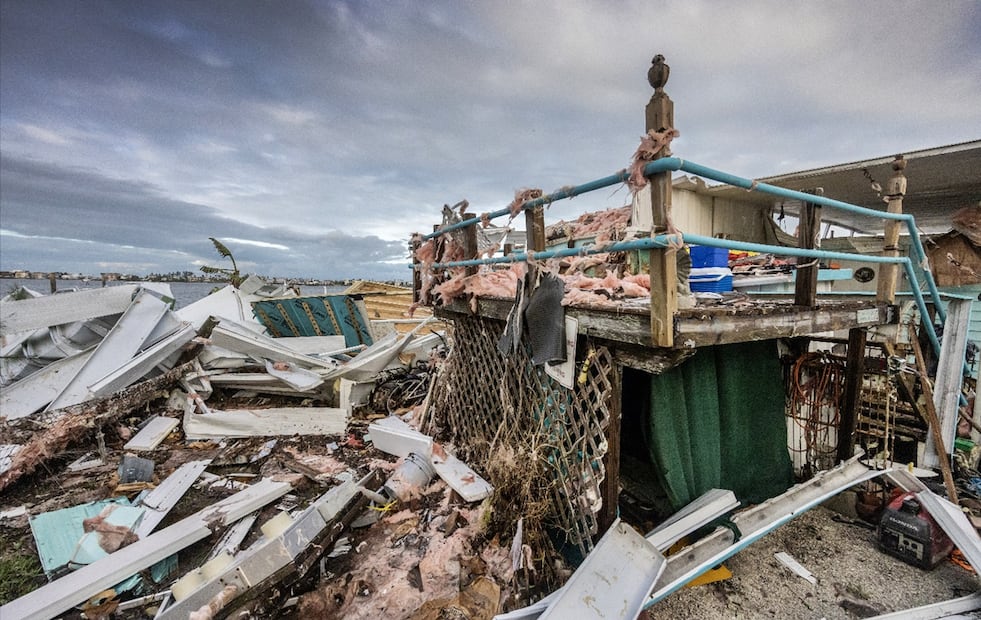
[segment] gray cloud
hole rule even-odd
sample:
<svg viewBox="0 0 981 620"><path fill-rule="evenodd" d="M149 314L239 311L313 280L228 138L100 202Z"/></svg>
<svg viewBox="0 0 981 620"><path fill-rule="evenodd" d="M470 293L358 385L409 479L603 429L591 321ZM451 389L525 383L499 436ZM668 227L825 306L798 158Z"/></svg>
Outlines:
<svg viewBox="0 0 981 620"><path fill-rule="evenodd" d="M62 260L45 268L85 271L98 258L139 271L171 271L214 260L209 235L287 246L285 250L249 244L238 249L259 272L279 275L401 277L404 269L385 262L402 256L410 232L430 230L442 204L468 198L475 213L500 208L522 187L552 189L605 176L626 165L643 129L643 107L651 93L645 74L654 53L664 53L673 69L668 91L676 103L676 154L745 176L761 176L974 139L981 136L981 7L966 0L945 3L943 10L921 3L785 3L772 1L657 3L642 1L420 3L405 1L74 3L55 1L0 3L0 228L23 236L3 236L2 267ZM580 211L624 204L623 191L585 197L551 208L549 217L571 217ZM25 238L78 240L30 244Z"/></svg>

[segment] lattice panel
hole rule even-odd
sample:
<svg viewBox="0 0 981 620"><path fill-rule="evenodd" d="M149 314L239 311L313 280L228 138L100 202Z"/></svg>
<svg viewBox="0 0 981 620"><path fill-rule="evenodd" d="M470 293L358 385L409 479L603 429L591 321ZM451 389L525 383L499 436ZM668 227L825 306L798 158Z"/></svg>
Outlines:
<svg viewBox="0 0 981 620"><path fill-rule="evenodd" d="M548 445L553 447L547 459L557 472L557 484L553 485L551 501L554 522L585 555L592 547L592 537L597 531L596 514L602 506L600 486L605 476L603 460L607 450L605 431L611 417L610 401L617 397L613 383L616 369L611 353L604 347L594 346L581 338L577 362L577 379L571 391L555 381L532 363L528 352L521 348L513 358L505 358L496 347L505 326L503 322L479 317L453 317L454 345L436 389L432 413L436 422L472 463L479 463L488 458L490 447L506 419L505 410L514 411L525 420L545 429Z"/></svg>

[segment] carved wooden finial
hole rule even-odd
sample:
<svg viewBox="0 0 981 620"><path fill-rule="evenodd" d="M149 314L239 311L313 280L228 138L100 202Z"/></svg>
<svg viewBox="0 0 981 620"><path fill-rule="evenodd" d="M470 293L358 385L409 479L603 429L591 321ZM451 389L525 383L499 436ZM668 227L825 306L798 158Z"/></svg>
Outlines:
<svg viewBox="0 0 981 620"><path fill-rule="evenodd" d="M654 88L656 93L662 93L665 85L667 83L670 71L670 67L665 63L665 59L663 55L659 54L652 59L652 66L649 70L648 75L649 84Z"/></svg>

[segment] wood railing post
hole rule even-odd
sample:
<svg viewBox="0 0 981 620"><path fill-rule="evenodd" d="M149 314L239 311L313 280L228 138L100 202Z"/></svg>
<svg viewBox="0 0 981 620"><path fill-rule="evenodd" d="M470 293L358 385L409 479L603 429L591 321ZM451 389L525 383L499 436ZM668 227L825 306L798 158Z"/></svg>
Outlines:
<svg viewBox="0 0 981 620"><path fill-rule="evenodd" d="M801 211L798 232L798 246L803 249L817 249L820 245L819 241L821 222L821 206L810 202L805 202ZM796 270L795 293L795 305L812 308L816 306L816 296L819 267L816 260L809 260L807 265ZM817 188L806 192L818 195L823 195L823 189Z"/></svg>
<svg viewBox="0 0 981 620"><path fill-rule="evenodd" d="M676 249L656 248L649 251L651 305L650 312L651 336L655 345L661 347L673 347L674 318L677 308L677 264ZM656 55L648 74L649 82L655 91L646 107L646 131L666 131L674 128L674 103L664 91L670 69L664 62L664 56ZM668 232L670 227L672 190L671 172L667 171L650 176L652 223L651 237ZM653 159L658 159L668 155L664 149Z"/></svg>
<svg viewBox="0 0 981 620"><path fill-rule="evenodd" d="M892 213L902 214L903 198L906 192L907 180L903 173L906 166L906 162L902 155L897 155L892 165L894 173L887 183L886 198L888 204L887 211ZM879 267L877 290L877 301L891 304L895 303L896 284L899 265L891 263L884 263ZM883 256L894 257L899 257L899 249L898 242L902 223L894 220L887 220L884 231Z"/></svg>
<svg viewBox="0 0 981 620"><path fill-rule="evenodd" d="M478 250L476 225L471 225L463 229L464 233L464 260L472 260L477 258ZM467 276L475 275L478 270L478 266L469 266L464 270ZM476 218L476 214L466 213L462 215L464 220L471 220Z"/></svg>
<svg viewBox="0 0 981 620"><path fill-rule="evenodd" d="M526 224L526 239L525 252L540 252L546 250L546 240L544 216L544 207L540 206L525 210ZM530 261L527 265L527 271L530 276L531 281L533 281L538 268Z"/></svg>
<svg viewBox="0 0 981 620"><path fill-rule="evenodd" d="M422 276L419 266L419 261L416 255L418 250L422 244L420 235L414 234L409 244L409 249L413 267L412 272L412 295L413 303L419 303L421 298Z"/></svg>

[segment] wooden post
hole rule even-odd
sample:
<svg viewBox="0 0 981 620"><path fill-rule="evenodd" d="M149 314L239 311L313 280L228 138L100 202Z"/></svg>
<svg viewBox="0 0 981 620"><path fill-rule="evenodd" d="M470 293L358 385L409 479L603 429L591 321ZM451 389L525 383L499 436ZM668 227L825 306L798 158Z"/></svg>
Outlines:
<svg viewBox="0 0 981 620"><path fill-rule="evenodd" d="M817 249L820 245L819 241L821 222L821 206L807 201L802 208L798 230L798 246L803 249ZM815 260L809 260L807 266L796 269L795 294L795 305L812 308L816 306L817 279L819 268ZM817 188L806 192L818 195L823 194L823 189Z"/></svg>
<svg viewBox="0 0 981 620"><path fill-rule="evenodd" d="M927 415L928 435L932 435L932 446L939 458L939 464L950 501L957 505L958 499L955 485L953 480L950 462L951 457L946 448L940 423L934 403L933 389L929 380L922 350L915 333L910 333L910 338L913 348L921 387L924 397L924 410Z"/></svg>
<svg viewBox="0 0 981 620"><path fill-rule="evenodd" d="M544 215L544 207L539 206L525 211L526 219L526 251L539 252L544 251L546 246Z"/></svg>
<svg viewBox="0 0 981 620"><path fill-rule="evenodd" d="M887 209L889 213L902 213L902 205L907 185L907 180L903 173L907 163L901 154L896 156L892 166L894 172L887 185L886 191ZM898 264L887 263L880 266L878 275L877 294L877 301L891 304L895 303L895 296ZM900 232L901 222L888 219L884 231L883 256L898 257L899 253L898 243Z"/></svg>
<svg viewBox="0 0 981 620"><path fill-rule="evenodd" d="M413 267L412 280L412 295L413 303L419 303L421 298L421 292L422 280L421 273L419 269L419 261L416 254L422 243L420 235L416 234L412 238L409 245L410 253Z"/></svg>
<svg viewBox="0 0 981 620"><path fill-rule="evenodd" d="M650 249L649 256L651 289L650 320L652 340L658 347L673 347L674 318L677 308L677 259L675 251L664 248ZM662 55L656 55L648 72L648 81L655 91L646 107L646 130L662 131L674 128L674 104L664 90L670 70ZM651 237L667 232L670 224L672 191L671 172L667 171L650 177L652 221ZM654 159L670 155L663 150Z"/></svg>
<svg viewBox="0 0 981 620"><path fill-rule="evenodd" d="M471 225L463 229L464 233L464 260L471 260L477 258L478 249L476 225ZM465 272L467 276L475 275L478 270L477 266L470 266L465 268ZM464 220L472 220L476 218L476 214L466 213L462 215Z"/></svg>
<svg viewBox="0 0 981 620"><path fill-rule="evenodd" d="M837 458L838 462L846 461L854 455L854 435L861 392L861 388L865 366L865 356L867 333L865 328L854 328L849 330L846 366L845 389L840 415L840 420L838 432Z"/></svg>
<svg viewBox="0 0 981 620"><path fill-rule="evenodd" d="M57 282L55 273L49 273L48 280L49 278L50 292L53 294L57 292Z"/></svg>

